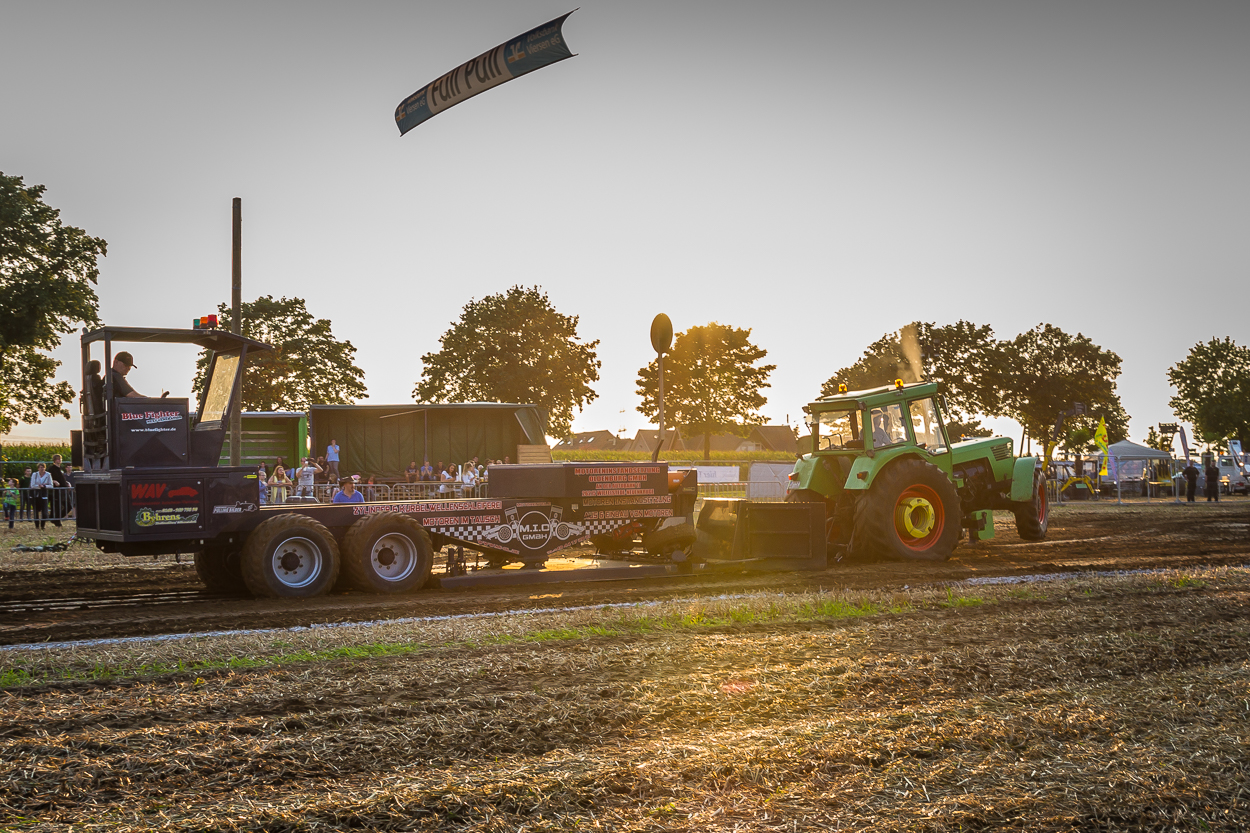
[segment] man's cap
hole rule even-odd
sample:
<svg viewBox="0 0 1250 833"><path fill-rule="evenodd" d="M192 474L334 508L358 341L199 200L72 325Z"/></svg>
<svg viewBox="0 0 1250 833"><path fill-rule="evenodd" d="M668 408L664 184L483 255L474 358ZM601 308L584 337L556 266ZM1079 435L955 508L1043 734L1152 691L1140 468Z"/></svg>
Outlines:
<svg viewBox="0 0 1250 833"><path fill-rule="evenodd" d="M115 360L120 361L130 367L134 367L136 366L130 353L126 351L122 351L115 355Z"/></svg>

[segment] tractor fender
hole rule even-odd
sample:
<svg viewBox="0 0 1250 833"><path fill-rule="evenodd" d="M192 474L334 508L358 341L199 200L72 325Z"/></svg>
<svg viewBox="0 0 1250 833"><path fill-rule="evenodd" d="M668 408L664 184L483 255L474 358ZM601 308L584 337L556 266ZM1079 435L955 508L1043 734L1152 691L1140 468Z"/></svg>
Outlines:
<svg viewBox="0 0 1250 833"><path fill-rule="evenodd" d="M917 453L914 447L904 447L855 458L845 482L844 489L852 491L868 491L880 474L899 460L912 458L927 463L937 465L936 460Z"/></svg>
<svg viewBox="0 0 1250 833"><path fill-rule="evenodd" d="M1032 499L1034 480L1034 473L1037 467L1037 458L1033 456L1017 458L1014 463L1010 492L1010 500L1014 502L1028 501Z"/></svg>

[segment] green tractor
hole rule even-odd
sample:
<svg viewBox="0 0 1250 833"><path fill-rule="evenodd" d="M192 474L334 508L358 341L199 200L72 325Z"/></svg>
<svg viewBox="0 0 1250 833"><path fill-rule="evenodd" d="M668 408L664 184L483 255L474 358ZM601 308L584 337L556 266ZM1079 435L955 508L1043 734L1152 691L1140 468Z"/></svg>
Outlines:
<svg viewBox="0 0 1250 833"><path fill-rule="evenodd" d="M791 475L787 501L826 503L827 540L831 554L864 554L887 559L948 560L966 529L971 540L993 537L993 509L1013 511L1018 534L1026 540L1043 540L1046 535L1049 516L1045 476L1037 457L1013 457L1011 438L995 437L950 443L941 418L945 403L936 382L904 384L900 381L891 386L848 393L842 385L838 394L807 405L811 429L811 446L802 452Z"/></svg>

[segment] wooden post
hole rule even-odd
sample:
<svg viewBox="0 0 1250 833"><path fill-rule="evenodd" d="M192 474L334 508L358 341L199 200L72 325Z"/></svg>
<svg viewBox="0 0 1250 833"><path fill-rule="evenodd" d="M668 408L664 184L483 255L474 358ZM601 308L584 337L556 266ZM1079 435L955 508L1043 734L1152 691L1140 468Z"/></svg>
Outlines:
<svg viewBox="0 0 1250 833"><path fill-rule="evenodd" d="M232 291L231 332L237 335L241 333L241 198L235 197L233 201L232 210ZM230 436L230 466L241 466L241 444L243 371L241 367L237 387L231 411Z"/></svg>

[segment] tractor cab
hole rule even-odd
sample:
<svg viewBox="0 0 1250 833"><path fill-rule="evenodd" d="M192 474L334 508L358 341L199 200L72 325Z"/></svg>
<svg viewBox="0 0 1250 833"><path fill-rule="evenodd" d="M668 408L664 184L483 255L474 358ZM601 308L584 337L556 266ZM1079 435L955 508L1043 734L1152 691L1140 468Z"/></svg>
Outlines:
<svg viewBox="0 0 1250 833"><path fill-rule="evenodd" d="M175 329L106 326L81 335L83 381L81 402L83 429L83 466L90 472L132 468L213 467L217 466L248 353L273 349L265 344L217 329ZM113 389L114 342L130 344L191 344L211 351L207 386L194 412L187 398L165 397L126 397ZM93 346L103 353L93 362Z"/></svg>

